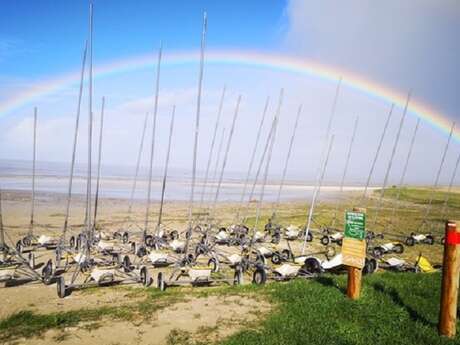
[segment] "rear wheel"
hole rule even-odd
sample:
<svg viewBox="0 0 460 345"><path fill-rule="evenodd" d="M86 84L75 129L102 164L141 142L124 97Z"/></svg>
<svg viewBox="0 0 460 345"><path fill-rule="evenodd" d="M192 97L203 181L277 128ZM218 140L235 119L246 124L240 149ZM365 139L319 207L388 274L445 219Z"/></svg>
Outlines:
<svg viewBox="0 0 460 345"><path fill-rule="evenodd" d="M281 262L281 257L278 253L274 253L271 258L272 263L276 265L280 264Z"/></svg>
<svg viewBox="0 0 460 345"><path fill-rule="evenodd" d="M148 270L147 267L143 266L142 266L140 270L140 278L142 283L145 287L149 287L152 283L152 279Z"/></svg>
<svg viewBox="0 0 460 345"><path fill-rule="evenodd" d="M208 262L208 266L211 268L212 272L218 272L219 270L219 265L217 259L213 258L210 258Z"/></svg>
<svg viewBox="0 0 460 345"><path fill-rule="evenodd" d="M399 244L395 244L394 247L394 252L398 254L402 254L404 251L404 246L402 244L398 243Z"/></svg>
<svg viewBox="0 0 460 345"><path fill-rule="evenodd" d="M170 236L171 240L174 240L179 238L179 234L178 231L174 230L170 233Z"/></svg>
<svg viewBox="0 0 460 345"><path fill-rule="evenodd" d="M291 259L292 255L291 251L289 249L286 249L282 250L281 254L281 258L285 261L289 261Z"/></svg>
<svg viewBox="0 0 460 345"><path fill-rule="evenodd" d="M165 281L164 278L164 274L163 272L159 272L157 278L157 286L160 291L165 291L166 287Z"/></svg>
<svg viewBox="0 0 460 345"><path fill-rule="evenodd" d="M132 270L131 261L128 255L125 255L122 262L122 266L125 272L131 272Z"/></svg>
<svg viewBox="0 0 460 345"><path fill-rule="evenodd" d="M415 241L413 237L409 237L405 240L405 244L408 246L414 246L415 242Z"/></svg>
<svg viewBox="0 0 460 345"><path fill-rule="evenodd" d="M433 245L434 243L434 239L432 235L428 235L426 238L426 243L430 245Z"/></svg>
<svg viewBox="0 0 460 345"><path fill-rule="evenodd" d="M267 277L266 271L262 268L261 267L257 267L254 272L253 275L253 284L260 285L261 285L265 284Z"/></svg>
<svg viewBox="0 0 460 345"><path fill-rule="evenodd" d="M125 245L128 241L129 239L129 234L126 232L124 232L122 237L122 241Z"/></svg>
<svg viewBox="0 0 460 345"><path fill-rule="evenodd" d="M382 248L380 247L375 247L373 250L373 256L377 258L381 258L383 256L384 252Z"/></svg>
<svg viewBox="0 0 460 345"><path fill-rule="evenodd" d="M322 243L320 244L327 245L331 242L330 241L329 236L326 235L322 237L320 241Z"/></svg>
<svg viewBox="0 0 460 345"><path fill-rule="evenodd" d="M57 283L57 294L59 298L63 298L66 297L66 296L70 290L68 290L65 284L64 276L63 278L62 276L58 278Z"/></svg>
<svg viewBox="0 0 460 345"><path fill-rule="evenodd" d="M303 269L309 273L320 273L321 271L321 266L318 260L314 258L310 257L305 260L303 267Z"/></svg>
<svg viewBox="0 0 460 345"><path fill-rule="evenodd" d="M43 266L42 273L42 278L45 284L48 285L50 284L52 279L53 273L53 266L52 261L50 258L44 267Z"/></svg>

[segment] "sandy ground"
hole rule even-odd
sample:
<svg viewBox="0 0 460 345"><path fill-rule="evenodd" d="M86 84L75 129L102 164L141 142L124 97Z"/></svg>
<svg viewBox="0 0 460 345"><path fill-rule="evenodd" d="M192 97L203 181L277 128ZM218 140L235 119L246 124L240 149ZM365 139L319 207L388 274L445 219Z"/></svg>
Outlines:
<svg viewBox="0 0 460 345"><path fill-rule="evenodd" d="M194 298L187 301L174 304L170 307L153 313L148 320L141 319L130 322L122 321L105 320L95 323L82 324L78 327L48 331L41 336L27 339L17 339L19 344L49 344L56 343L68 345L105 344L109 345L122 344L175 344L186 338L202 341L211 341L228 336L256 321L260 320L267 314L271 307L268 303L244 297L234 296L221 297L215 296L200 298Z"/></svg>

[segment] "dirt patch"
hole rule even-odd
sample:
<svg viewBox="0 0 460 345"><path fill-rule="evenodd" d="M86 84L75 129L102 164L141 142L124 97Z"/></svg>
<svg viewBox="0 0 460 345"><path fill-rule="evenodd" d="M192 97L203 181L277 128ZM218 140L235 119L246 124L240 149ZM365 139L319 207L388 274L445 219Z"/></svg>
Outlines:
<svg viewBox="0 0 460 345"><path fill-rule="evenodd" d="M37 283L17 287L1 288L0 293L2 304L0 311L0 319L3 319L10 315L23 310L30 310L39 313L46 314L54 312L62 312L86 308L96 308L104 306L109 306L124 305L141 300L144 296L137 296L128 288L103 288L91 291L86 290L76 291L71 295L63 299L57 297L56 288L55 284L48 286Z"/></svg>
<svg viewBox="0 0 460 345"><path fill-rule="evenodd" d="M131 322L106 320L99 322L84 324L74 327L61 330L49 330L40 337L25 339L20 339L18 343L43 345L48 344L78 345L95 344L113 345L118 344L192 344L198 342L211 342L222 338L255 324L270 311L271 307L269 303L260 299L237 296L212 296L204 298L193 298L186 302L180 302L152 314L148 321L140 320Z"/></svg>

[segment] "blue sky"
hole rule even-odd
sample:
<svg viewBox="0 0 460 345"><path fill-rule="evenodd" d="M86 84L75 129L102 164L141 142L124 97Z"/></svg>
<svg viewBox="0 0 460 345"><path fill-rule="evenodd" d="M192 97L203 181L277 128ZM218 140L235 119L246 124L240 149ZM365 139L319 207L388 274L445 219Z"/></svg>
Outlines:
<svg viewBox="0 0 460 345"><path fill-rule="evenodd" d="M95 49L94 58L95 63L117 58L145 53L157 48L161 40L167 50L176 50L196 49L199 43L203 10L208 12L210 28L207 41L209 48L234 47L269 50L278 48L282 35L285 1L209 1L154 1L144 0L131 2L96 0L94 4L95 11L94 18L95 27L94 34ZM0 73L4 75L17 76L39 76L65 72L78 66L82 46L87 34L88 1L31 1L19 0L4 2L0 14L0 40L5 47L0 46Z"/></svg>
<svg viewBox="0 0 460 345"><path fill-rule="evenodd" d="M459 118L460 52L457 35L460 31L460 3L455 0L434 1L430 0L390 0L382 2L355 0L345 2L340 0L232 1L130 1L96 0L94 4L94 65L148 53L155 53L162 40L166 54L180 50L195 50L199 48L203 10L208 12L207 49L255 50L312 60L349 71L404 94L411 88L415 99L431 105L453 120ZM243 100L228 169L242 172L247 165L254 134L266 96L271 96L270 116L273 116L279 89L284 86L286 93L280 130L273 160L281 163L285 157L297 107L303 103L304 111L299 126L300 135L293 151L288 177L314 180L322 140L336 85L328 81L275 70L231 65L206 65L205 70L202 131L200 135L199 166L204 165L222 86L227 83L229 89L221 127L228 127L237 95L242 94ZM34 84L79 69L82 50L88 29L88 1L29 1L3 1L0 22L0 102ZM70 136L75 114L77 89L74 85L25 105L0 119L0 159L30 159L31 114L34 105L39 106L39 160L69 161L71 143ZM144 113L152 110L154 68L144 68L95 80L95 109L99 109L100 97L107 96L107 116L104 163L132 165ZM373 156L382 125L391 104L344 87L339 100L334 128L336 142L327 179L335 182L340 175L353 120L360 115L356 152L350 173L351 181L363 181ZM177 104L177 123L176 142L171 159L171 166L186 169L190 166L192 136L189 130L193 125L196 100L197 62L184 66L163 68L161 80L157 168L162 162L171 105ZM411 182L430 184L433 180L446 135L423 123L408 176ZM398 181L416 118L410 115L404 126L390 181ZM397 109L377 170L374 183L382 181L402 109ZM455 142L449 150L447 163L441 181L447 182L460 148ZM82 129L78 150L80 162L84 162L85 133ZM271 173L275 176L280 173L283 164L275 164ZM82 128L87 115L84 111Z"/></svg>

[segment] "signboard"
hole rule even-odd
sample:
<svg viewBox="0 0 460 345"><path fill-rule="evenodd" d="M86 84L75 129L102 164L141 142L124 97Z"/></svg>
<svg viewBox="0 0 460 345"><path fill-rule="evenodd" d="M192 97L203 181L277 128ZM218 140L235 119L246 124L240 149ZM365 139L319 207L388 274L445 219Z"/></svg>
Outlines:
<svg viewBox="0 0 460 345"><path fill-rule="evenodd" d="M342 249L342 254L343 264L348 266L355 267L360 269L364 267L366 254L366 241L364 241L365 235L365 227L366 215L362 212L346 212L345 217L345 228Z"/></svg>
<svg viewBox="0 0 460 345"><path fill-rule="evenodd" d="M363 268L365 263L366 251L366 243L365 241L352 238L343 238L342 255L342 263L345 265L358 268Z"/></svg>
<svg viewBox="0 0 460 345"><path fill-rule="evenodd" d="M346 212L345 221L345 237L361 240L365 239L365 219L366 221L365 213L357 212Z"/></svg>

